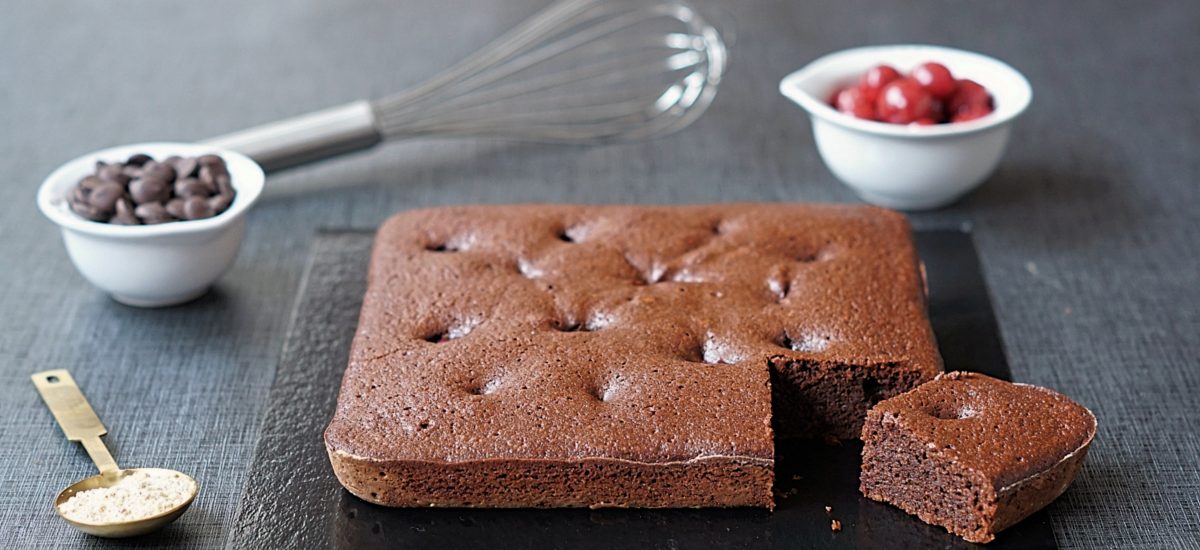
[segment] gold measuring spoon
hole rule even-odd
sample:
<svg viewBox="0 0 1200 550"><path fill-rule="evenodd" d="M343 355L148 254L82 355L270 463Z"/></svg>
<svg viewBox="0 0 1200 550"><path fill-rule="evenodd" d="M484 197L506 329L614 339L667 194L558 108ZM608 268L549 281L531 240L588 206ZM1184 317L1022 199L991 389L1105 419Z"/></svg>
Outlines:
<svg viewBox="0 0 1200 550"><path fill-rule="evenodd" d="M55 509L63 519L83 532L99 537L118 538L140 535L160 529L178 518L192 503L198 491L198 484L189 476L173 470L150 468L120 469L100 437L108 432L67 370L60 369L41 372L32 375L33 382L48 407L69 440L81 443L99 470L101 474L86 478L71 485L59 493L55 500ZM83 523L64 516L60 507L77 493L92 489L111 487L122 479L137 472L142 472L153 475L176 475L184 477L190 482L191 494L182 502L167 510L152 516L125 521L102 523Z"/></svg>

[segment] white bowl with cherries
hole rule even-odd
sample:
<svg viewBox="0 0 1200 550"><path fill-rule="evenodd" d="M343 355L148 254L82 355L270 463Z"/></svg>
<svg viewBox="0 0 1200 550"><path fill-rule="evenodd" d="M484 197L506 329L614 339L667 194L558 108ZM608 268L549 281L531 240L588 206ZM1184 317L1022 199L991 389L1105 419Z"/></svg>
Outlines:
<svg viewBox="0 0 1200 550"><path fill-rule="evenodd" d="M820 155L833 174L866 201L885 207L907 210L933 209L949 204L981 184L995 169L1008 143L1012 122L1027 109L1033 95L1029 83L1021 73L995 58L957 49L924 45L894 45L855 48L827 54L781 80L780 92L808 112Z"/></svg>

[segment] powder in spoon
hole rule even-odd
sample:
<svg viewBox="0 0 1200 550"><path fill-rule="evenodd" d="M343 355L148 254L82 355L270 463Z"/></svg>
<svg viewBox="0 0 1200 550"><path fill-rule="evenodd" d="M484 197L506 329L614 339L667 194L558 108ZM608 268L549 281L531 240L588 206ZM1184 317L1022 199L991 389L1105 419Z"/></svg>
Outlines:
<svg viewBox="0 0 1200 550"><path fill-rule="evenodd" d="M111 486L80 491L58 507L64 517L80 523L99 524L132 521L148 518L165 512L185 502L194 492L194 480L176 472L152 469L148 470L137 470L123 477Z"/></svg>

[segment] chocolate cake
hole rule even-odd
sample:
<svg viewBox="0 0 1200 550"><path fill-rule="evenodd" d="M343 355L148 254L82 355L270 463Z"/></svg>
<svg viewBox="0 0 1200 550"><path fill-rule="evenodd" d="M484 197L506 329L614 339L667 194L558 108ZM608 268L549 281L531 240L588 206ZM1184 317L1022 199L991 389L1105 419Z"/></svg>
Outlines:
<svg viewBox="0 0 1200 550"><path fill-rule="evenodd" d="M388 220L378 232L361 316L335 414L324 437L335 472L346 489L371 502L392 506L587 507L771 506L774 457L772 423L781 435L856 437L868 406L907 390L941 371L926 313L920 275L908 225L901 214L866 206L758 205L655 207L529 205L500 207L452 207L402 213Z"/></svg>
<svg viewBox="0 0 1200 550"><path fill-rule="evenodd" d="M978 373L956 372L944 374L912 391L880 403L870 410L862 434L864 444L860 491L869 498L893 504L928 523L941 526L971 542L988 543L998 533L1050 503L1067 489L1081 466L1096 432L1096 419L1089 410L1052 390L1028 385L1005 382Z"/></svg>

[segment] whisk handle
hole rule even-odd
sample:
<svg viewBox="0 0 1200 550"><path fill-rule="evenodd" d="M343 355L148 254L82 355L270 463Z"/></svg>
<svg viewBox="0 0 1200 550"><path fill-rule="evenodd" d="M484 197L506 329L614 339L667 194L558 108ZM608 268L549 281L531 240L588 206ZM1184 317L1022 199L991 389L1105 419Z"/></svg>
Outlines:
<svg viewBox="0 0 1200 550"><path fill-rule="evenodd" d="M371 104L366 101L356 101L348 104L314 112L209 139L201 143L218 148L233 150L249 156L261 165L266 172L273 172L348 152L371 147L382 141Z"/></svg>

